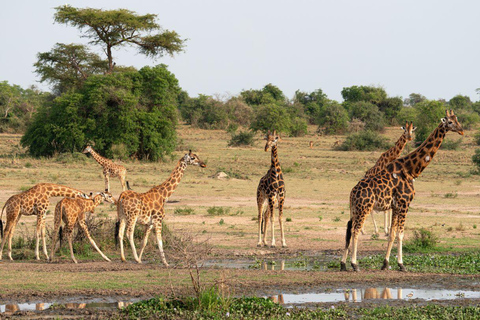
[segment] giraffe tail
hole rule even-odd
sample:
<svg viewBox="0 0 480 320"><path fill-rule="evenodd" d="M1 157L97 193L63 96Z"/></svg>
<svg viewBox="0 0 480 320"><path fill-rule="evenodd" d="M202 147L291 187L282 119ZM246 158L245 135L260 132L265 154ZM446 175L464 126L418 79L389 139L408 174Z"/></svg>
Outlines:
<svg viewBox="0 0 480 320"><path fill-rule="evenodd" d="M132 190L130 186L128 181L126 181L127 188L128 190Z"/></svg>
<svg viewBox="0 0 480 320"><path fill-rule="evenodd" d="M59 235L60 247L61 249L63 238L63 228L61 225L59 229Z"/></svg>
<svg viewBox="0 0 480 320"><path fill-rule="evenodd" d="M115 248L118 249L119 243L119 231L120 221L116 220L118 221L115 224Z"/></svg>
<svg viewBox="0 0 480 320"><path fill-rule="evenodd" d="M352 227L353 221L354 220L350 219L347 224L346 236L345 239L346 243L345 247L347 250L350 244L352 233Z"/></svg>

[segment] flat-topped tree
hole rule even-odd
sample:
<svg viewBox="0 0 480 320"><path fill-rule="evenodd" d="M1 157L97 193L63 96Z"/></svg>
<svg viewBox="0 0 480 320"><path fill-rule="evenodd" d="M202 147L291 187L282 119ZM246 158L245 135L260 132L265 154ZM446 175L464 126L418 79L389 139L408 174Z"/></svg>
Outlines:
<svg viewBox="0 0 480 320"><path fill-rule="evenodd" d="M139 15L132 11L126 9L106 10L90 8L77 8L67 5L54 8L57 10L54 17L55 22L70 25L76 27L83 32L82 37L91 39L90 44L102 46L107 57L108 63L108 68L107 73L112 73L115 64L113 60L112 49L115 47L120 47L128 45L136 46L140 53L152 58L161 57L167 54L173 56L175 53L183 51L185 41L174 31L164 30L155 21L158 15L152 14Z"/></svg>

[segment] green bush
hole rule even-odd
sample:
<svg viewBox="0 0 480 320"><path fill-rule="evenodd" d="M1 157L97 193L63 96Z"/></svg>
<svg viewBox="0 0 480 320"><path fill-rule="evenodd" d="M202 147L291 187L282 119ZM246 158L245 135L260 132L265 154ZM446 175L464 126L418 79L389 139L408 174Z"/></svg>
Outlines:
<svg viewBox="0 0 480 320"><path fill-rule="evenodd" d="M480 174L480 149L476 149L475 152L475 153L472 157L472 161L476 166L477 171L475 172L478 174Z"/></svg>
<svg viewBox="0 0 480 320"><path fill-rule="evenodd" d="M460 147L462 143L463 139L461 138L459 139L448 139L444 140L441 146L442 149L447 150L458 150Z"/></svg>
<svg viewBox="0 0 480 320"><path fill-rule="evenodd" d="M346 151L351 151L355 150L364 151L385 150L388 149L389 145L386 139L373 131L367 130L361 132L352 134L348 136L344 142L338 147L339 150Z"/></svg>
<svg viewBox="0 0 480 320"><path fill-rule="evenodd" d="M348 109L350 117L350 119L358 119L365 123L365 129L368 130L380 131L384 129L385 123L384 115L377 106L371 103L361 101L350 104Z"/></svg>
<svg viewBox="0 0 480 320"><path fill-rule="evenodd" d="M433 101L425 100L415 105L416 112L417 116L415 120L413 121L417 128L415 132L415 141L422 142L428 138L428 137L438 125L443 117L445 117L445 112L446 108L443 102L437 101Z"/></svg>
<svg viewBox="0 0 480 320"><path fill-rule="evenodd" d="M435 248L438 242L438 237L434 235L431 231L426 229L422 228L419 230L415 230L413 239L409 241L406 241L404 247L405 251L410 252L416 252L420 251L431 250Z"/></svg>
<svg viewBox="0 0 480 320"><path fill-rule="evenodd" d="M231 139L228 142L228 146L249 146L253 145L255 133L251 131L240 131L238 134L234 133L231 135Z"/></svg>
<svg viewBox="0 0 480 320"><path fill-rule="evenodd" d="M348 114L344 107L340 104L336 102L331 102L324 105L319 112L316 122L319 126L317 132L324 134L330 135L337 134L342 134L347 130L348 126Z"/></svg>

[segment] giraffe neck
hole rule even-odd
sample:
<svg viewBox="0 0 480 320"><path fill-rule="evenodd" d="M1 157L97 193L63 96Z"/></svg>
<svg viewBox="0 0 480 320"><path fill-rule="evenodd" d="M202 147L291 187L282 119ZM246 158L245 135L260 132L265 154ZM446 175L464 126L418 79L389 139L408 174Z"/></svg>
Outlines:
<svg viewBox="0 0 480 320"><path fill-rule="evenodd" d="M102 166L106 165L107 159L101 156L95 151L92 149L91 148L90 153L95 160Z"/></svg>
<svg viewBox="0 0 480 320"><path fill-rule="evenodd" d="M385 166L387 165L394 160L397 159L403 150L407 142L407 140L405 134L402 134L393 147L392 147L381 155L380 157L377 161L375 165L376 166Z"/></svg>
<svg viewBox="0 0 480 320"><path fill-rule="evenodd" d="M431 163L433 158L439 149L447 132L447 131L442 122L419 147L414 151L402 158L398 159L393 162L395 172L401 171L413 178L418 178L425 168Z"/></svg>
<svg viewBox="0 0 480 320"><path fill-rule="evenodd" d="M98 194L92 199L78 199L81 200L83 203L85 212L86 211L93 211L100 203L102 199L102 195Z"/></svg>
<svg viewBox="0 0 480 320"><path fill-rule="evenodd" d="M165 198L169 198L174 192L184 174L185 168L186 170L187 164L183 158L178 161L177 165L172 172L169 178L166 180L160 185L153 188L152 187L152 191L161 192L161 191L165 191Z"/></svg>
<svg viewBox="0 0 480 320"><path fill-rule="evenodd" d="M280 174L281 170L280 164L278 158L277 146L275 144L271 149L271 168L275 168L278 174L279 172Z"/></svg>
<svg viewBox="0 0 480 320"><path fill-rule="evenodd" d="M69 187L53 184L47 183L43 183L45 184L39 184L34 187L34 192L44 193L45 194L49 197L55 197L59 196L64 197L69 197L73 198L78 197L82 197L86 195L82 192L78 190Z"/></svg>

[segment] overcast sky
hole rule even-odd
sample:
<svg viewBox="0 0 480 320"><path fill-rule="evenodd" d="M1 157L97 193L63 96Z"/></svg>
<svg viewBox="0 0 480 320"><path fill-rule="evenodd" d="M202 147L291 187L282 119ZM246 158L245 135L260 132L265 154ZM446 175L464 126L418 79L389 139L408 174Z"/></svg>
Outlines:
<svg viewBox="0 0 480 320"><path fill-rule="evenodd" d="M235 1L225 0L129 0L104 1L100 0L66 1L44 0L3 0L0 11L0 80L26 87L35 84L45 91L50 89L39 82L33 66L37 53L50 51L56 43L84 43L77 28L53 23L54 7L66 4L81 8L87 7L109 9L125 8L141 14L157 14L159 24L166 29L177 31L182 38L187 38L186 51L172 58L148 59L127 48L114 52L117 64L138 67L166 63L179 80L180 85L190 96L224 94L237 95L244 89L260 89L268 83L276 84L290 99L296 90L310 92L320 88L332 99L342 101L341 89L354 85L372 85L384 87L389 96L407 97L411 93L420 93L430 99L449 99L458 94L470 96L473 101L480 100L474 89L480 87L480 1L474 0L401 0L397 1L383 0L276 1L250 0Z"/></svg>

